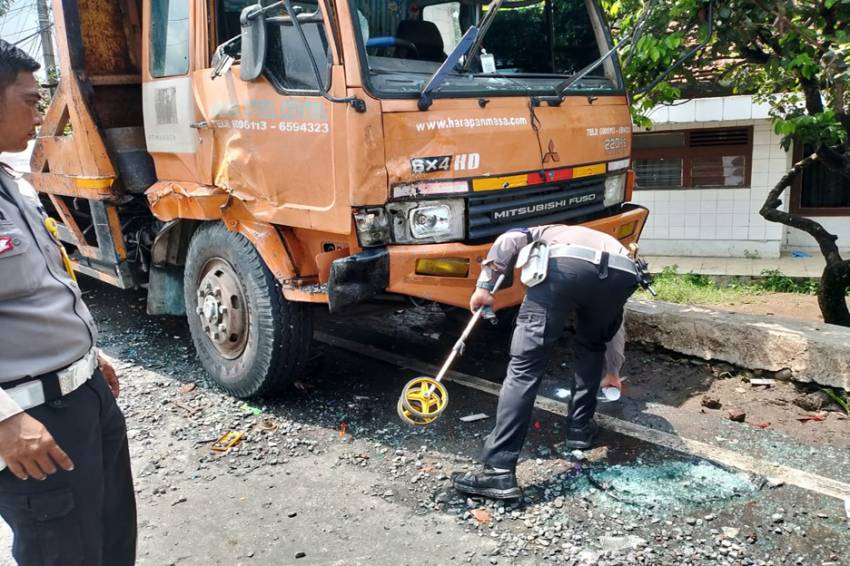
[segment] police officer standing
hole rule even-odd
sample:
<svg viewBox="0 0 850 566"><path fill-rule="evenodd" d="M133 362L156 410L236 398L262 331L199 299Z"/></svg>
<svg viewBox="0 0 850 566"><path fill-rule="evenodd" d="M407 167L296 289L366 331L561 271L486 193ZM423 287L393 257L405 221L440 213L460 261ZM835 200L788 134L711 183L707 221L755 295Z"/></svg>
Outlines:
<svg viewBox="0 0 850 566"><path fill-rule="evenodd" d="M512 269L521 248L535 241L548 244L548 269L544 280L528 289L517 318L510 349L511 358L499 398L495 427L486 440L481 456L484 471L456 476L453 484L458 491L494 498L510 499L522 495L516 480L515 469L531 419L535 398L553 346L560 336L568 316L574 312L576 316L575 375L570 398L566 444L569 448L584 449L591 447L596 428L593 420L607 343L615 336L622 322L625 302L639 286L638 269L620 242L609 235L579 226L550 225L505 232L495 241L482 268L482 272L470 301L470 309L493 305L494 298L491 292L498 276Z"/></svg>
<svg viewBox="0 0 850 566"><path fill-rule="evenodd" d="M14 533L13 555L21 566L64 565L121 566L134 564L136 541L136 509L124 418L115 401L119 388L114 370L96 350L96 328L57 240L48 229L47 219L34 188L6 167L0 166L0 399L0 455L4 469L0 474L0 514ZM33 73L40 65L17 48L0 39L0 152L23 152L41 122L38 106L40 95Z"/></svg>

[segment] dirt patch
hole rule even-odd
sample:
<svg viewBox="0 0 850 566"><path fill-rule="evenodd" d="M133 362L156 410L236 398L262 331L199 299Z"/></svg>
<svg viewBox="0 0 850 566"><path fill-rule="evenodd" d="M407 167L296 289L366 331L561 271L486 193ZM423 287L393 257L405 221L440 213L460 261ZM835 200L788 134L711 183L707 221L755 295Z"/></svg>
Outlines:
<svg viewBox="0 0 850 566"><path fill-rule="evenodd" d="M657 372L657 366L651 366L644 361L648 355L640 349L634 348L627 352L627 361L624 373L629 376L626 386L625 395L638 401L658 403L728 421L730 411L744 412L744 426L776 431L803 442L813 444L823 443L844 449L850 449L850 418L833 406L827 411L809 412L794 403L811 392L811 387L800 387L788 382L775 380L771 386L749 384L751 373L730 368L725 364L713 364L687 359L676 360L668 355L662 354L662 359L667 358L668 363L678 363L680 368L665 372ZM816 419L799 420L816 414Z"/></svg>
<svg viewBox="0 0 850 566"><path fill-rule="evenodd" d="M737 301L726 303L704 305L707 307L723 311L762 316L772 316L815 321L823 321L816 296L790 293L768 293L761 295L751 295L742 297ZM850 297L847 304L850 305Z"/></svg>

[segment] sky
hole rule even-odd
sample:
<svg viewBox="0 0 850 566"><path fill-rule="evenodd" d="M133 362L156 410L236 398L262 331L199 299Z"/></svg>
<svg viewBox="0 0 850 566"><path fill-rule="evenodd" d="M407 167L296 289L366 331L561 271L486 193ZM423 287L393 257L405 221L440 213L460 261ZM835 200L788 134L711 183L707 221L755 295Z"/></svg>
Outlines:
<svg viewBox="0 0 850 566"><path fill-rule="evenodd" d="M41 45L40 35L36 33L39 29L38 24L36 0L13 0L12 6L8 13L0 18L0 38L12 43L20 42L19 46L40 62L42 62Z"/></svg>

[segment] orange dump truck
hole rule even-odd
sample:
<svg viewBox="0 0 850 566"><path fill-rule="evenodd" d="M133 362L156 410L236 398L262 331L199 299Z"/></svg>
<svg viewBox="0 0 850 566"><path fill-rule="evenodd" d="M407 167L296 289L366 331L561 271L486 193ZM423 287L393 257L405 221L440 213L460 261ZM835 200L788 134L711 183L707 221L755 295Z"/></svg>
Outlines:
<svg viewBox="0 0 850 566"><path fill-rule="evenodd" d="M626 93L603 15L594 0L330 0L249 1L245 0L54 0L55 26L60 45L61 79L32 154L31 177L49 211L62 222L60 231L78 271L123 288L147 287L149 314L187 315L196 350L207 371L223 388L240 397L272 393L294 379L304 362L310 341L312 303L326 304L331 312L391 294L464 307L491 241L509 228L550 223L580 223L611 234L628 244L638 239L648 211L628 203L633 176L630 172L631 124ZM518 280L498 295L500 307L519 303L523 294Z"/></svg>

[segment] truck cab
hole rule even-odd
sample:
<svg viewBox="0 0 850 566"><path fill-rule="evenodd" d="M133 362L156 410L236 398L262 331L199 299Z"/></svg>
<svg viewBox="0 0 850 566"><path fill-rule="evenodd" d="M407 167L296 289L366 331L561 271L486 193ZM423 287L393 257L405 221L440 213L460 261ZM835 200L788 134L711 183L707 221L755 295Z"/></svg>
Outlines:
<svg viewBox="0 0 850 566"><path fill-rule="evenodd" d="M583 224L611 234L628 244L638 240L648 211L629 202L633 176L630 170L631 126L628 101L603 15L594 0L451 1L379 0L252 1L248 0L139 0L99 1L54 0L54 12L60 45L61 79L36 145L31 176L47 207L59 218L77 270L122 287L147 286L149 314L187 314L195 346L207 371L223 387L240 398L271 393L287 385L303 367L311 332L309 303L325 304L332 313L388 293L464 307L491 242L509 228L556 223ZM517 280L498 295L499 308L518 304L524 291Z"/></svg>

